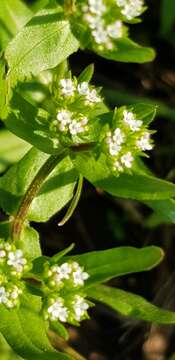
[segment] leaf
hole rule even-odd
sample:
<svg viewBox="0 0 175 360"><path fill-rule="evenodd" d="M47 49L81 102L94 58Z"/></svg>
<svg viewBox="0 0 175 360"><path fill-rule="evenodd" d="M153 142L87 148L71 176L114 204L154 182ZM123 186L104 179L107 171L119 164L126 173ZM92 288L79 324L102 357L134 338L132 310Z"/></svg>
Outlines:
<svg viewBox="0 0 175 360"><path fill-rule="evenodd" d="M153 209L156 213L160 215L160 218L161 222L166 222L175 223L175 200L173 199L168 199L166 200L143 202L147 205Z"/></svg>
<svg viewBox="0 0 175 360"><path fill-rule="evenodd" d="M9 68L7 79L10 85L10 87L15 85L17 81L22 80L25 78L29 78L33 75L36 76L41 72L55 67L63 61L70 55L78 49L79 44L75 37L72 35L68 21L64 20L61 7L53 9L44 9L35 15L31 20L16 36L9 44L6 50L5 55Z"/></svg>
<svg viewBox="0 0 175 360"><path fill-rule="evenodd" d="M98 48L94 48L94 51L99 55L107 59L117 61L135 63L140 63L149 62L155 59L155 51L151 48L143 47L137 44L131 40L127 38L121 38L123 39L118 39L116 43L116 47L112 50L99 50Z"/></svg>
<svg viewBox="0 0 175 360"><path fill-rule="evenodd" d="M2 117L5 105L6 91L5 74L5 63L4 59L1 58L1 55L0 58L0 95L1 93L0 100L0 117Z"/></svg>
<svg viewBox="0 0 175 360"><path fill-rule="evenodd" d="M173 26L175 22L175 4L174 0L161 0L161 16L160 18L161 22L160 29L161 35L168 36L169 33L173 30Z"/></svg>
<svg viewBox="0 0 175 360"><path fill-rule="evenodd" d="M167 199L175 195L175 185L171 183L157 178L152 176L146 175L137 174L133 173L132 175L126 174L121 174L118 178L110 174L110 171L106 163L106 157L102 154L97 161L90 153L85 153L83 154L77 154L74 160L74 163L79 172L89 181L96 187L102 189L112 195L120 197L146 201L149 200L160 200Z"/></svg>
<svg viewBox="0 0 175 360"><path fill-rule="evenodd" d="M41 302L38 297L27 294L23 300L20 308L18 309L7 310L4 305L0 305L0 315L1 319L0 326L0 330L7 341L16 352L25 359L30 360L70 360L70 357L62 353L58 352L53 348L49 342L46 332L47 331L45 323L40 313L41 309Z"/></svg>
<svg viewBox="0 0 175 360"><path fill-rule="evenodd" d="M72 163L68 156L59 163L45 181L38 194L32 203L29 211L28 218L29 220L41 222L42 221L46 221L53 215L60 210L71 200L77 179L77 174L73 167ZM8 214L15 214L21 200L38 171L48 158L48 155L41 152L34 148L28 152L20 162L12 167L0 180L0 205Z"/></svg>
<svg viewBox="0 0 175 360"><path fill-rule="evenodd" d="M16 135L21 138L45 152L55 154L53 153L58 153L62 147L58 144L53 141L55 140L50 137L49 128L50 114L46 111L34 106L17 93L14 94L10 102L10 111L5 121L5 124L8 129Z"/></svg>
<svg viewBox="0 0 175 360"><path fill-rule="evenodd" d="M148 206L156 212L159 216L159 218L155 219L158 223L159 224L162 222L166 222L175 223L175 200L173 199L166 199L164 200L158 200L154 201L150 200L148 201L144 201L144 204ZM145 174L152 175L150 171L146 166L140 158L138 165L137 173L140 172L145 175ZM149 220L147 220L147 225L149 222Z"/></svg>
<svg viewBox="0 0 175 360"><path fill-rule="evenodd" d="M28 258L28 259L32 260L41 256L41 251L38 232L27 224L23 229L21 235L20 240L16 242L17 247L23 249L24 253ZM10 225L11 225L9 221L3 221L5 222L0 222L0 238L8 239L10 236L10 230L11 232Z"/></svg>
<svg viewBox="0 0 175 360"><path fill-rule="evenodd" d="M8 167L12 164L19 160L29 150L30 146L30 145L25 142L14 135L7 130L1 130L0 133L0 173L4 171Z"/></svg>
<svg viewBox="0 0 175 360"><path fill-rule="evenodd" d="M0 21L4 26L9 34L9 37L11 37L17 33L31 18L33 13L32 12L22 1L18 0L1 0L0 3Z"/></svg>
<svg viewBox="0 0 175 360"><path fill-rule="evenodd" d="M154 246L145 247L146 248L139 249L132 247L122 247L101 251L97 251L91 252L81 255L71 257L71 259L79 262L83 266L90 276L86 283L87 287L94 285L94 283L98 283L105 282L112 278L131 273L139 272L143 271L147 271L158 265L163 258L164 255L162 249Z"/></svg>
<svg viewBox="0 0 175 360"><path fill-rule="evenodd" d="M114 310L126 316L130 316L136 319L147 321L159 324L175 324L175 312L168 311L160 308L150 303L146 300L140 296L118 289L100 285L91 288L87 290L87 294L91 299L99 301L109 306Z"/></svg>

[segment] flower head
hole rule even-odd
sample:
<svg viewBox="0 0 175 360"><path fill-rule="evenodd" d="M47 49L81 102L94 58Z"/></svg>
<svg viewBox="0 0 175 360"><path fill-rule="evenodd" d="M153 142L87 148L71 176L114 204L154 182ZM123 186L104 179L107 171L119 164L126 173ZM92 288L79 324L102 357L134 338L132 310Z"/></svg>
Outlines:
<svg viewBox="0 0 175 360"><path fill-rule="evenodd" d="M69 145L73 143L81 143L84 141L88 142L88 137L92 142L91 137L93 136L88 134L94 134L91 130L95 123L97 115L93 116L93 109L95 112L97 105L103 100L100 96L98 91L86 81L79 81L75 77L72 79L68 78L64 78L60 80L58 90L58 95L59 95L56 99L56 106L55 117L51 122L50 127L51 135L54 140L54 144L57 137L59 138L59 143L63 144L64 146L68 144ZM98 109L99 112L99 106Z"/></svg>
<svg viewBox="0 0 175 360"><path fill-rule="evenodd" d="M117 127L112 130L106 133L105 142L105 150L109 163L116 175L118 175L125 171L129 171L133 168L134 161L137 156L142 155L143 151L151 150L153 146L150 137L150 133L147 129L145 132L145 127L142 120L138 119L135 113L131 111L124 109L122 113L120 109L114 114L121 114L114 116L119 116L117 123Z"/></svg>

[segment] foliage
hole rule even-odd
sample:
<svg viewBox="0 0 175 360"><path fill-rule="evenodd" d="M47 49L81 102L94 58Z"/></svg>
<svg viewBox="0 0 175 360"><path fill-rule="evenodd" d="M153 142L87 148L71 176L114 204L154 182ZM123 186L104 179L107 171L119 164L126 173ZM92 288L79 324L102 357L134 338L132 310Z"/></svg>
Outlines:
<svg viewBox="0 0 175 360"><path fill-rule="evenodd" d="M113 278L127 274L148 271L156 266L163 260L164 254L162 248L150 246L139 249L127 246L79 255L68 255L73 246L51 257L42 256L39 235L30 225L30 221L39 222L46 222L71 201L63 223L71 216L78 202L82 191L83 177L96 187L115 197L135 199L145 203L163 216L174 222L175 207L173 198L175 194L175 185L170 182L156 178L144 165L140 158L148 156L147 152L153 148L152 136L155 131L148 129L156 114L155 104L140 103L122 106L111 111L106 105L100 89L90 84L94 69L91 64L76 78L71 72L68 62L69 56L80 49L88 49L109 60L142 63L153 60L154 50L139 45L130 39L128 26L140 21L139 17L146 9L142 0L134 1L121 0L39 1L30 9L21 1L1 0L0 9L0 49L2 50L0 60L0 116L6 128L18 138L4 130L0 135L1 141L0 148L3 155L0 171L5 172L0 179L0 206L8 218L0 224L0 332L18 355L26 359L80 359L79 355L68 348L61 339L60 351L56 350L49 336L52 329L60 338L68 339L68 333L64 323L79 326L82 320L89 318L88 309L94 305L94 301L100 301L108 305L115 311L142 320L165 324L175 323L175 314L158 308L139 296L101 284ZM6 139L11 143L7 148ZM8 165L15 162L8 170Z"/></svg>

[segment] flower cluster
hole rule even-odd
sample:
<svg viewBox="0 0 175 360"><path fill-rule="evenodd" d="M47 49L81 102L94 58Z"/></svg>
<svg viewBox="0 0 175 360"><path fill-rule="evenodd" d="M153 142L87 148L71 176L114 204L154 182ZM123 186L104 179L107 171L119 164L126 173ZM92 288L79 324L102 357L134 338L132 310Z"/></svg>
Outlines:
<svg viewBox="0 0 175 360"><path fill-rule="evenodd" d="M121 12L128 20L131 20L136 17L140 16L143 10L144 2L143 0L116 0L116 4L122 9Z"/></svg>
<svg viewBox="0 0 175 360"><path fill-rule="evenodd" d="M45 317L47 320L54 321L68 322L73 324L77 324L82 320L88 317L87 311L89 307L89 303L85 300L85 296L83 291L83 287L85 282L89 277L88 273L84 271L84 268L80 266L77 262L66 262L60 265L58 265L46 266L44 274L45 283L47 287L47 292L48 296L45 303L44 310Z"/></svg>
<svg viewBox="0 0 175 360"><path fill-rule="evenodd" d="M87 5L82 7L82 10L84 14L83 19L87 24L90 30L92 37L96 44L102 48L106 48L109 50L113 48L113 40L119 39L123 36L125 31L122 21L118 19L111 22L108 18L108 12L110 11L110 7L102 0L88 0Z"/></svg>
<svg viewBox="0 0 175 360"><path fill-rule="evenodd" d="M63 135L67 135L71 138L75 139L76 136L81 135L87 134L91 120L91 112L102 100L98 92L94 87L89 85L89 83L84 81L80 82L75 78L73 79L69 78L65 78L60 80L58 90L58 97L56 115L56 120L52 121L50 128L55 134L62 133Z"/></svg>
<svg viewBox="0 0 175 360"><path fill-rule="evenodd" d="M108 132L105 138L105 152L107 152L110 165L116 174L126 171L132 168L134 160L138 155L142 155L144 151L151 150L153 147L152 142L150 138L151 133L144 125L142 120L137 119L135 114L131 111L123 110L117 121L117 127L115 127L113 131Z"/></svg>
<svg viewBox="0 0 175 360"><path fill-rule="evenodd" d="M87 26L87 27L92 39L92 42L101 50L105 49L110 50L117 46L116 40L127 36L127 29L124 25L122 21L126 21L131 20L138 16L143 12L144 0L86 0L80 4L80 10L83 15L83 21Z"/></svg>
<svg viewBox="0 0 175 360"><path fill-rule="evenodd" d="M24 273L29 270L29 265L26 258L25 258L22 250L16 248L14 244L10 244L9 242L1 242L0 247L0 304L4 304L9 309L17 306L19 302L19 298L22 293L22 285L20 281L21 278Z"/></svg>

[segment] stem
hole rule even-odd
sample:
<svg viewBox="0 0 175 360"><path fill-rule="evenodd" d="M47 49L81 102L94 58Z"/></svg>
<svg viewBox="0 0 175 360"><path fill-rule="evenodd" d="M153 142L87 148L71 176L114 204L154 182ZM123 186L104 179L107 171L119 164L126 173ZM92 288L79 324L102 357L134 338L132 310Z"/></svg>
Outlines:
<svg viewBox="0 0 175 360"><path fill-rule="evenodd" d="M13 241L19 240L24 223L31 204L33 200L40 190L43 183L48 176L60 161L64 158L66 154L66 153L65 149L58 155L51 155L40 169L29 186L20 204L16 214L12 222L11 229L11 236Z"/></svg>
<svg viewBox="0 0 175 360"><path fill-rule="evenodd" d="M51 342L54 348L58 350L58 351L62 351L71 356L73 359L78 360L86 360L86 358L85 358L71 347L60 337L52 331L50 329L48 334Z"/></svg>
<svg viewBox="0 0 175 360"><path fill-rule="evenodd" d="M80 199L81 194L83 185L83 176L81 175L80 174L77 187L76 192L74 196L66 213L62 220L58 223L58 226L62 226L70 219L74 212L77 206Z"/></svg>

